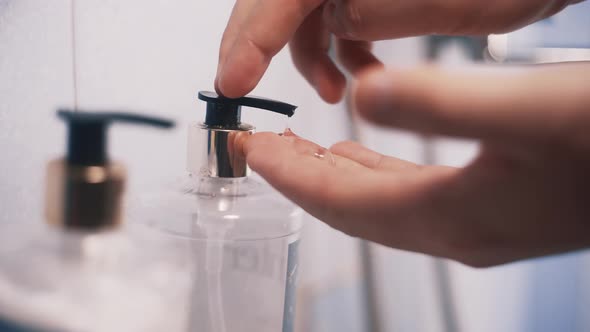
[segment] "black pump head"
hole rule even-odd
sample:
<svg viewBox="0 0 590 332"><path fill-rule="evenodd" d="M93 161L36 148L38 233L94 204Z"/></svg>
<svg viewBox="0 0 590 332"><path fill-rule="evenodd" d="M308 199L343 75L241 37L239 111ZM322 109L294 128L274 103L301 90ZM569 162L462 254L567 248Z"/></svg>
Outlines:
<svg viewBox="0 0 590 332"><path fill-rule="evenodd" d="M289 117L294 116L294 110L298 107L286 103L269 99L251 96L247 96L239 98L233 99L221 96L214 92L201 91L198 95L199 99L207 102L207 108L205 124L212 127L231 128L237 127L241 122L241 106L247 106L266 110L285 115Z"/></svg>
<svg viewBox="0 0 590 332"><path fill-rule="evenodd" d="M69 129L68 137L67 160L70 165L90 166L93 165L104 165L108 163L107 144L107 130L109 125L113 122L122 122L146 125L163 128L170 128L174 126L174 122L166 119L145 116L136 114L124 113L84 112L76 112L68 110L58 110L58 116L67 122Z"/></svg>

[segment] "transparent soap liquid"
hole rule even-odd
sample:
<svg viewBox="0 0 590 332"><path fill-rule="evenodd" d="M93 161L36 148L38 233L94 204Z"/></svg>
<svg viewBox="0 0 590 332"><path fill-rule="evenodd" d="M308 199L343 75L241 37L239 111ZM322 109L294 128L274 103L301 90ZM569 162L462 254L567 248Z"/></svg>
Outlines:
<svg viewBox="0 0 590 332"><path fill-rule="evenodd" d="M310 141L304 139L297 135L288 127L279 135L282 136L292 144L292 148L300 154L312 156L320 160L328 162L331 166L335 165L335 159L333 155L330 150Z"/></svg>

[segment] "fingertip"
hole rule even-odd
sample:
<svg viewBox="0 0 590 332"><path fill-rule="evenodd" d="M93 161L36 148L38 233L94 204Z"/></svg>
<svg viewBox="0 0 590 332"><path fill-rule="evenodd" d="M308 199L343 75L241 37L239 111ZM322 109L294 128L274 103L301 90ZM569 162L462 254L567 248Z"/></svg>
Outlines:
<svg viewBox="0 0 590 332"><path fill-rule="evenodd" d="M344 95L346 87L346 78L328 58L329 63L321 64L319 73L315 76L313 85L322 99L328 103L335 104L341 101Z"/></svg>
<svg viewBox="0 0 590 332"><path fill-rule="evenodd" d="M216 92L220 95L229 98L239 98L244 96L253 90L258 82L249 77L245 77L242 75L237 75L233 77L227 77L222 73L217 81L216 86Z"/></svg>
<svg viewBox="0 0 590 332"><path fill-rule="evenodd" d="M270 62L270 58L248 43L241 42L237 42L230 52L218 76L217 87L220 93L224 96L230 98L239 98L251 92L256 86L262 77Z"/></svg>
<svg viewBox="0 0 590 332"><path fill-rule="evenodd" d="M318 84L316 89L321 98L326 102L330 104L337 104L343 99L345 91L346 85L346 81L343 75L342 78L339 78L333 81L326 82L322 82Z"/></svg>
<svg viewBox="0 0 590 332"><path fill-rule="evenodd" d="M381 122L385 116L389 114L395 100L393 96L395 85L393 77L395 74L389 70L385 70L379 66L367 69L360 73L356 82L354 83L352 92L354 104L358 113L366 119L373 122Z"/></svg>
<svg viewBox="0 0 590 332"><path fill-rule="evenodd" d="M342 39L337 39L337 57L344 68L354 76L356 76L369 69L383 69L384 67L383 63L371 52L372 47L372 43L364 41L354 41Z"/></svg>

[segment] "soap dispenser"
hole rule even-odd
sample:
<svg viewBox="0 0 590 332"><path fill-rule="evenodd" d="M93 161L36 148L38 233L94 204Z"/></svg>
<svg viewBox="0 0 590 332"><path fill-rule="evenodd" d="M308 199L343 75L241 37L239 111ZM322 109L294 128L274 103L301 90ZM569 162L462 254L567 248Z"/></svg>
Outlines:
<svg viewBox="0 0 590 332"><path fill-rule="evenodd" d="M256 331L293 331L295 303L295 288L298 265L297 255L303 211L286 199L258 177L251 174L242 152L236 146L235 142L243 135L251 135L255 130L254 126L241 122L242 106L265 110L289 116L293 115L296 107L282 102L251 96L234 99L225 98L213 92L200 92L197 97L206 103L205 121L192 123L188 127L187 164L188 176L171 189L144 196L137 217L183 244L184 251L177 253L189 261L191 286L188 292L191 299L187 312L187 331L223 332Z"/></svg>
<svg viewBox="0 0 590 332"><path fill-rule="evenodd" d="M47 171L47 188L45 216L46 224L15 223L11 226L3 226L0 243L0 321L11 322L0 325L23 327L23 331L56 332L76 331L87 332L101 331L141 332L181 331L177 324L183 319L168 311L171 305L178 303L184 296L169 287L170 275L178 266L172 256L166 256L168 246L152 231L124 227L123 203L126 175L124 165L110 160L107 151L107 129L112 122L123 122L166 128L172 127L173 123L167 120L131 114L60 111L58 115L69 126L67 157L50 162ZM182 283L177 276L174 282Z"/></svg>

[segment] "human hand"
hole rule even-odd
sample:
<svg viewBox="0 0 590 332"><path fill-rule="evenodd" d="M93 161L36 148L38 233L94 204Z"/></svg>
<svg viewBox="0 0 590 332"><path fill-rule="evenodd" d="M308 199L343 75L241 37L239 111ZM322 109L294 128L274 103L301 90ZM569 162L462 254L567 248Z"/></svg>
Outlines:
<svg viewBox="0 0 590 332"><path fill-rule="evenodd" d="M313 143L293 136L283 137L269 133L256 134L242 141L248 164L278 190L315 217L346 233L396 248L450 258L474 266L483 267L526 258L578 249L590 246L590 132L590 63L543 66L533 69L515 70L498 69L491 73L467 72L449 72L431 67L410 70L370 71L360 77L353 97L361 115L375 123L421 132L472 138L482 141L480 154L470 165L461 169L436 166L421 166L374 152L354 143L340 143L330 148L331 155L313 155L321 148Z"/></svg>
<svg viewBox="0 0 590 332"><path fill-rule="evenodd" d="M481 35L509 31L552 15L572 3L580 2L580 0L499 0L495 1L473 0L442 1L436 0L394 1L383 0L237 0L220 46L219 63L215 86L218 92L228 97L240 97L248 93L256 86L266 70L271 59L289 42L294 64L325 101L334 103L341 99L346 85L345 78L326 53L330 47L331 34L335 34L338 57L343 67L354 74L365 68L380 63L370 52L370 41L430 34L463 35Z"/></svg>

